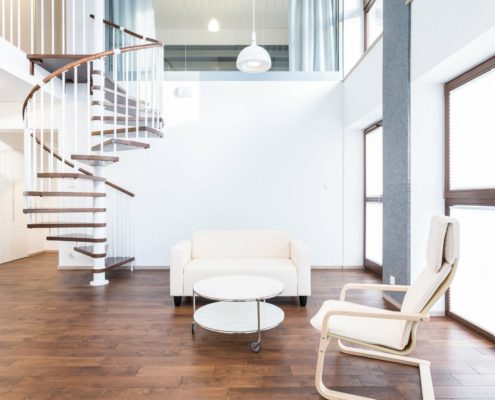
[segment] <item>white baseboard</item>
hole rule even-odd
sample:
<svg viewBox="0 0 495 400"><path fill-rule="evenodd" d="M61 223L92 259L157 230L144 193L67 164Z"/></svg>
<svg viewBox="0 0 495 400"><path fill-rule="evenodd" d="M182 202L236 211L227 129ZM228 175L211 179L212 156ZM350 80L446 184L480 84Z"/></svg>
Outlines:
<svg viewBox="0 0 495 400"><path fill-rule="evenodd" d="M344 270L353 269L359 269L361 270L365 268L361 265L357 265L357 266L314 266L311 267L312 270L337 270L346 269ZM169 270L171 266L134 266L134 269L139 270Z"/></svg>
<svg viewBox="0 0 495 400"><path fill-rule="evenodd" d="M323 266L312 266L311 269L314 270L362 270L365 268L361 265L351 266ZM171 266L134 266L134 270L169 270ZM63 270L90 270L93 268L89 266L58 266L58 269Z"/></svg>
<svg viewBox="0 0 495 400"><path fill-rule="evenodd" d="M365 267L361 265L354 265L356 266L351 265L339 266L326 266L318 265L314 265L310 268L313 270L353 270L357 269L361 270Z"/></svg>

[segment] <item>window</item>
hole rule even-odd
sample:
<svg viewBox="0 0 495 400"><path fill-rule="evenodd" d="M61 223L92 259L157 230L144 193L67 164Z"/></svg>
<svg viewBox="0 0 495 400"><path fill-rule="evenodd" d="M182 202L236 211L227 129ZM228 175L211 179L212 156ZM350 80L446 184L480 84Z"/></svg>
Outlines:
<svg viewBox="0 0 495 400"><path fill-rule="evenodd" d="M382 227L383 213L383 134L382 122L379 122L367 128L364 132L365 162L365 168L364 191L365 195L364 216L365 223L364 236L364 265L373 270L381 273L382 259L382 249L383 231Z"/></svg>
<svg viewBox="0 0 495 400"><path fill-rule="evenodd" d="M448 294L447 311L449 315L471 326L493 340L495 335L495 319L489 305L495 304L495 248L493 244L495 236L495 115L492 108L495 103L495 57L485 62L449 82L445 86L446 146L445 190L446 212L459 220L461 228L460 257L457 275L453 282Z"/></svg>
<svg viewBox="0 0 495 400"><path fill-rule="evenodd" d="M383 31L383 0L365 0L364 5L364 9L365 17L364 21L365 29L365 50L369 48L379 37Z"/></svg>

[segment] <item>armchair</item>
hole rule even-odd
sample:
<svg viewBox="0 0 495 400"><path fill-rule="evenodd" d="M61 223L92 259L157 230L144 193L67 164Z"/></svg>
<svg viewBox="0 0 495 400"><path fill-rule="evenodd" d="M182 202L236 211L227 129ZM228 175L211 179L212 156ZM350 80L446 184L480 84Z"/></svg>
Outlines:
<svg viewBox="0 0 495 400"><path fill-rule="evenodd" d="M347 284L342 288L339 301L330 300L325 302L316 315L312 318L311 323L320 333L320 340L315 380L316 388L323 398L337 400L368 400L370 398L337 392L328 388L322 382L325 354L332 338L337 339L337 346L342 353L419 367L423 399L434 400L434 394L429 361L415 358L407 357L415 348L417 327L419 323L429 320L428 312L449 287L456 273L459 253L459 224L454 218L435 216L431 221L427 254L427 266L411 286L403 285L368 284ZM390 311L344 301L347 293L350 289L406 292L400 311ZM343 342L353 343L359 347L346 346Z"/></svg>

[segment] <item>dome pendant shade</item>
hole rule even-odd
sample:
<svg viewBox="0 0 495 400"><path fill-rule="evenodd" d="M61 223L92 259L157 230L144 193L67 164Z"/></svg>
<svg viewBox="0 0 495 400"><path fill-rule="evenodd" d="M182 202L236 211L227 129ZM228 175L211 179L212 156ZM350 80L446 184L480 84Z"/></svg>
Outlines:
<svg viewBox="0 0 495 400"><path fill-rule="evenodd" d="M256 36L254 31L252 37L252 42L250 46L244 48L239 54L237 58L236 66L241 72L252 73L259 73L268 71L272 65L271 58L268 52L262 47L256 44Z"/></svg>

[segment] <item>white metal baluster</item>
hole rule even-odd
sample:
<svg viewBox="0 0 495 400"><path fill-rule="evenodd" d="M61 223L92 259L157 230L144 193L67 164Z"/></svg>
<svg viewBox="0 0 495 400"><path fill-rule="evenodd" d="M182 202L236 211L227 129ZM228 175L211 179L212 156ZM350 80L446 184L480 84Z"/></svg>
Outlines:
<svg viewBox="0 0 495 400"><path fill-rule="evenodd" d="M32 143L33 167L33 173L31 177L32 182L30 187L35 188L36 184L37 168L37 144L36 140L37 136L36 130L37 122L36 107L36 103L37 93L35 93L31 101L32 105L32 118L30 119L30 123L32 126L31 133L33 138Z"/></svg>
<svg viewBox="0 0 495 400"><path fill-rule="evenodd" d="M152 97L151 101L152 105L151 113L152 111L152 126L153 128L157 128L158 115L156 115L156 88L155 87L157 83L156 80L156 53L157 49L153 48L152 50L151 48L152 56L152 63L151 72L152 76L151 79Z"/></svg>
<svg viewBox="0 0 495 400"><path fill-rule="evenodd" d="M33 54L34 52L34 4L34 0L30 0L30 53Z"/></svg>
<svg viewBox="0 0 495 400"><path fill-rule="evenodd" d="M83 50L83 54L86 54L86 23L87 19L86 12L86 0L83 0L82 5L82 30Z"/></svg>
<svg viewBox="0 0 495 400"><path fill-rule="evenodd" d="M51 0L51 46L52 54L54 54L56 53L55 46L55 7L54 0Z"/></svg>
<svg viewBox="0 0 495 400"><path fill-rule="evenodd" d="M117 86L117 81L118 55L114 54L112 58L113 62L112 63L113 70L114 102L114 107L113 130L113 135L114 141L117 137L117 101L118 103L117 96L118 89ZM116 143L114 142L113 146L113 150L114 156L116 155L116 151L117 147Z"/></svg>
<svg viewBox="0 0 495 400"><path fill-rule="evenodd" d="M78 154L78 112L77 108L78 102L78 67L77 65L74 69L74 84L73 82L74 90L73 96L74 100L74 127L73 125L74 130L73 134L74 138L74 150L75 154Z"/></svg>
<svg viewBox="0 0 495 400"><path fill-rule="evenodd" d="M44 90L43 85L40 90L40 111L41 115L40 128L40 169L41 172L44 172L44 156L43 152L44 150ZM41 178L39 181L40 186L40 190L43 191L44 187L44 182Z"/></svg>
<svg viewBox="0 0 495 400"><path fill-rule="evenodd" d="M44 29L45 25L44 16L44 0L40 0L40 14L41 22L40 26L41 34L41 54L44 54L45 52L44 39L45 34Z"/></svg>
<svg viewBox="0 0 495 400"><path fill-rule="evenodd" d="M62 54L65 54L66 50L66 38L65 40L66 32L66 17L65 13L66 5L66 0L62 0L61 3L62 3L61 8L62 21L61 22L62 30L61 34L62 46Z"/></svg>
<svg viewBox="0 0 495 400"><path fill-rule="evenodd" d="M76 53L76 29L75 4L75 0L72 0L72 49L71 53L74 54Z"/></svg>
<svg viewBox="0 0 495 400"><path fill-rule="evenodd" d="M5 1L7 0L2 0L2 36L5 40L6 38L6 12Z"/></svg>
<svg viewBox="0 0 495 400"><path fill-rule="evenodd" d="M101 71L100 72L100 97L101 101L100 112L100 154L103 154L104 130L104 113L105 109L104 105L105 101L105 79L104 70L105 66L104 66L103 62L101 62L100 67Z"/></svg>
<svg viewBox="0 0 495 400"><path fill-rule="evenodd" d="M13 45L14 43L13 26L14 26L13 17L13 0L10 0L10 8L9 12L10 16L10 40L9 40Z"/></svg>
<svg viewBox="0 0 495 400"><path fill-rule="evenodd" d="M137 86L136 90L137 90L135 103L136 109L136 122L135 124L136 128L136 132L139 133L139 124L140 112L141 84L141 67L140 56L141 52L139 50L135 52L136 60L136 82Z"/></svg>
<svg viewBox="0 0 495 400"><path fill-rule="evenodd" d="M50 109L50 155L49 172L54 172L54 116L54 79L52 79L51 82L51 86ZM52 180L50 177L49 182L49 187L51 191L52 189Z"/></svg>
<svg viewBox="0 0 495 400"><path fill-rule="evenodd" d="M129 64L130 56L132 56L128 53L124 53L125 67L125 73L124 77L125 81L125 114L126 118L125 131L125 138L127 141L129 134L129 74ZM136 133L136 137L137 139L137 135Z"/></svg>
<svg viewBox="0 0 495 400"><path fill-rule="evenodd" d="M21 48L21 9L20 0L17 0L17 37L18 47Z"/></svg>
<svg viewBox="0 0 495 400"><path fill-rule="evenodd" d="M91 152L91 121L91 100L90 96L91 74L91 66L92 62L87 62L87 80L86 84L87 110L87 127L85 131L85 133L87 137L87 153L90 154Z"/></svg>
<svg viewBox="0 0 495 400"><path fill-rule="evenodd" d="M149 53L148 49L145 49L144 52L145 64L144 62L145 82L144 93L145 103L145 107L144 126L148 128L148 110L149 86L148 82L149 78L148 73L148 64ZM146 129L145 132L145 141L147 141L148 137L148 129Z"/></svg>
<svg viewBox="0 0 495 400"><path fill-rule="evenodd" d="M65 135L67 134L66 127L66 72L62 72L62 114L61 116L62 120L61 129L62 135L59 135L59 140L60 154L63 160L62 163L62 168L65 168L64 160L66 159L65 152Z"/></svg>

